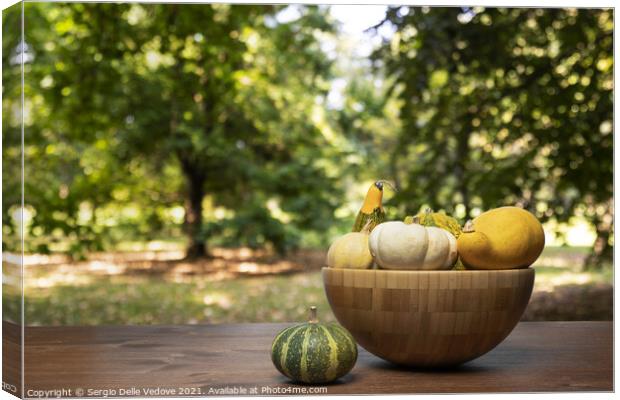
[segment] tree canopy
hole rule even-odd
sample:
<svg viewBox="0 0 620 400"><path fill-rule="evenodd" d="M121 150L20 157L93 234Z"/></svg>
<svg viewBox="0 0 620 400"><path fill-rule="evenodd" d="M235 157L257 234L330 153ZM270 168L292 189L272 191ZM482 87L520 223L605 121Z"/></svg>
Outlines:
<svg viewBox="0 0 620 400"><path fill-rule="evenodd" d="M26 128L28 178L26 182L27 203L35 210L32 226L44 237L60 229L65 236L78 235L83 246L90 234L97 239L106 227L97 221L100 205L130 203L143 208L138 215L146 224L125 218L125 224L134 222L147 233L161 225L167 207L183 204L191 255L199 256L205 253L204 243L211 232L218 233L238 244L263 245L269 243L281 251L297 243L296 228L325 230L336 203L337 181L329 173L330 160L340 152L324 134L320 103L327 93L331 62L320 48L319 37L334 30L323 9L305 6L301 17L289 23L275 23L276 6L177 5L30 4L25 7L28 20L33 22L25 37L36 58L26 70L26 93L32 106ZM202 224L206 196L210 207L234 210L231 216L206 226ZM274 217L265 204L285 215L286 223ZM84 211L91 217L79 222L80 209Z"/></svg>
<svg viewBox="0 0 620 400"><path fill-rule="evenodd" d="M208 244L268 246L282 252L299 245L325 245L334 233L346 230L367 182L380 178L393 180L399 192L387 197L392 214L397 219L426 207L443 209L464 221L485 209L519 203L546 222L565 223L575 216L589 221L597 232L596 257L609 257L613 234L612 96L613 92L613 10L388 7L384 21L374 29L388 28L390 32L368 60L350 61L342 50L346 38L325 6L294 5L295 18L279 18L284 6L213 4L209 5L25 3L26 45L20 46L20 30L3 30L3 243L11 249L20 199L20 66L14 57L28 50L25 72L25 201L28 216L28 251L65 251L77 255L128 240L187 236L188 256L205 256ZM21 11L15 7L2 14L4 27L19 25ZM339 106L329 105L336 81L346 81Z"/></svg>
<svg viewBox="0 0 620 400"><path fill-rule="evenodd" d="M406 206L430 205L469 219L482 210L508 204L519 204L533 212L543 221L552 220L565 223L576 214L594 223L607 253L612 219L613 175L612 99L613 95L613 14L611 10L546 9L423 8L395 7L389 9L383 24L392 24L396 33L372 55L378 66L394 79L392 90L401 102L399 116L403 126L389 155L400 191L393 202Z"/></svg>

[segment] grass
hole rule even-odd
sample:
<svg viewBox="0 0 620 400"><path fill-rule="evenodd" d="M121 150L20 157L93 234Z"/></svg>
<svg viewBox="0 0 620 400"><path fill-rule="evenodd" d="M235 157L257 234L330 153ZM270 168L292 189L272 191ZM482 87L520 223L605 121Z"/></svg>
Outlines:
<svg viewBox="0 0 620 400"><path fill-rule="evenodd" d="M590 251L590 247L576 246L571 247L567 246L547 246L544 250L543 256L551 257L558 256L566 257L575 256L587 256Z"/></svg>
<svg viewBox="0 0 620 400"><path fill-rule="evenodd" d="M36 273L37 278L26 287L25 316L27 325L91 325L146 324L224 323L237 322L283 322L302 321L306 319L309 306L316 305L319 310L320 320L335 321L324 294L320 272L315 270L296 274L216 280L210 275L193 275L179 279L158 275L137 275L81 276L72 273L70 284L65 275L46 281L44 274ZM536 292L553 292L556 288L574 285L611 285L613 271L610 266L599 271L576 272L573 266L536 265ZM19 313L19 295L7 289L4 293L4 313L14 320ZM561 250L551 249L540 261L555 259L562 254ZM571 248L565 255L571 257L580 252Z"/></svg>
<svg viewBox="0 0 620 400"><path fill-rule="evenodd" d="M550 291L554 288L561 285L582 284L613 284L613 269L610 265L599 270L595 271L576 272L571 268L563 268L544 266L538 266L535 269L536 271L535 290L545 290Z"/></svg>
<svg viewBox="0 0 620 400"><path fill-rule="evenodd" d="M334 318L329 308L324 294L319 271L286 276L273 276L257 278L247 278L210 282L199 276L187 282L169 282L155 278L138 278L124 277L102 278L86 285L72 286L59 285L47 288L30 289L26 291L26 323L30 325L98 325L121 324L172 324L195 323L302 321L306 318L309 306L315 305L319 308L321 320L333 322Z"/></svg>

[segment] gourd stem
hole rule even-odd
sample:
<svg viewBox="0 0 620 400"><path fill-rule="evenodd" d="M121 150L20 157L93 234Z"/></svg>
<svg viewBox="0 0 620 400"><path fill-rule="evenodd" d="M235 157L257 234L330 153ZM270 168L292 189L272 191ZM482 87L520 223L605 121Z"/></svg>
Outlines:
<svg viewBox="0 0 620 400"><path fill-rule="evenodd" d="M311 306L310 309L310 314L309 323L318 323L317 312L317 307L315 306Z"/></svg>
<svg viewBox="0 0 620 400"><path fill-rule="evenodd" d="M398 190L393 183L387 180L379 180L374 183L380 183L386 185L391 188L394 192L398 192Z"/></svg>
<svg viewBox="0 0 620 400"><path fill-rule="evenodd" d="M433 210L429 207L425 209L425 214L429 215L433 213Z"/></svg>
<svg viewBox="0 0 620 400"><path fill-rule="evenodd" d="M475 232L475 229L472 220L468 220L464 226L462 232L464 233L468 233Z"/></svg>
<svg viewBox="0 0 620 400"><path fill-rule="evenodd" d="M420 217L417 215L415 215L412 219L412 221L411 219L412 224L420 224Z"/></svg>

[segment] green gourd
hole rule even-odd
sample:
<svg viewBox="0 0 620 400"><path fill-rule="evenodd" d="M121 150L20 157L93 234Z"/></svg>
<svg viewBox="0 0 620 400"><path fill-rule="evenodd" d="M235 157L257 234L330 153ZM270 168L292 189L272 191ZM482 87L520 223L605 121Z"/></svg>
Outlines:
<svg viewBox="0 0 620 400"><path fill-rule="evenodd" d="M457 240L462 232L462 229L458 221L454 218L442 212L434 212L428 207L424 212L420 212L415 216L409 216L405 218L404 223L406 224L417 223L424 226L435 226L446 230L454 235Z"/></svg>
<svg viewBox="0 0 620 400"><path fill-rule="evenodd" d="M336 324L322 324L318 322L316 315L316 307L310 307L310 318L308 322L289 327L281 331L275 338L272 344L271 355L272 362L279 372L294 381L311 384L329 383L347 374L353 367L357 359L358 352L356 343L348 331Z"/></svg>

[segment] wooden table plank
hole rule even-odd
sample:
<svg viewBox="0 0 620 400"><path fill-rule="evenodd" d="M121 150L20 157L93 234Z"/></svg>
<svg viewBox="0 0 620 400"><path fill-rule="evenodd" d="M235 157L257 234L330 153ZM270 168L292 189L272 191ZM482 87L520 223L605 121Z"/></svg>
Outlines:
<svg viewBox="0 0 620 400"><path fill-rule="evenodd" d="M34 390L66 389L75 393L76 389L113 389L118 393L107 392L111 396L123 394L120 389L161 388L175 389L176 396L182 388L191 391L185 394L215 394L212 389L222 389L231 391L257 388L257 394L271 394L283 388L299 388L277 372L270 362L270 346L274 335L288 324L230 324L222 325L84 327L30 327L26 329L25 388ZM361 349L357 364L351 373L336 383L327 386L327 394L398 393L529 392L564 391L613 391L612 322L523 322L518 325L510 336L493 351L456 369L431 371L409 370L389 364ZM3 344L5 351L16 345L8 340L7 330L18 328L5 322Z"/></svg>

